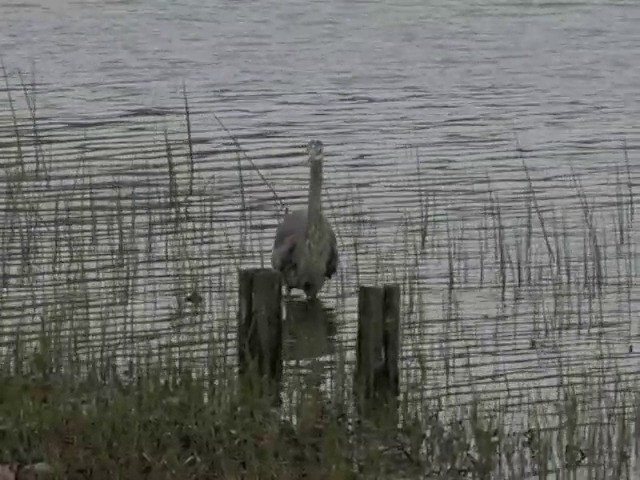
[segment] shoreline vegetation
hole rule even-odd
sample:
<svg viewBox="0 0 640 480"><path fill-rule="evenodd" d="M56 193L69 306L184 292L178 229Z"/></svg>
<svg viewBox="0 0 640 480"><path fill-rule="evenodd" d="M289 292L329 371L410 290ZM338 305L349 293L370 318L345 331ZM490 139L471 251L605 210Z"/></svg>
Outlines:
<svg viewBox="0 0 640 480"><path fill-rule="evenodd" d="M84 182L80 194L58 191L64 163L40 135L33 84L20 83L30 120L19 122L8 76L4 71L11 125L4 129L0 152L4 179L4 222L1 238L2 289L0 295L0 480L27 478L94 479L301 479L413 478L442 479L633 479L640 432L640 399L637 380L614 370L617 359L602 350L600 369L586 364L582 373L566 370L559 360L557 384L544 399L532 392L515 414L508 399L484 398L482 390L471 391L465 404L447 402L449 378L434 379L427 359L413 358L411 373L403 365L397 422L372 424L354 414L350 365L343 351L334 354L336 365L328 387L314 361L287 367L281 408L238 388L235 352L235 305L223 305L205 318L197 309L199 303L216 304L211 285L199 284L189 274L198 258L189 248L202 241L192 224L199 221L213 222L214 208L200 200L187 96L185 91L186 160L165 133L163 173L152 197L164 214L136 213L136 197L125 198L118 186L108 206ZM634 192L626 146L610 204L613 224L603 224L576 174L570 177L585 226L580 252L571 245L561 213L542 208L524 158L526 215L518 228L506 226L500 201L487 179L486 224L479 237L479 285L490 284L503 303L521 302L531 290L544 297L529 347L558 335L601 335L605 327L604 299L609 288L622 298L619 322L628 322L628 341L632 340L632 290L635 284ZM135 334L136 313L131 300L140 285L144 258L164 261L175 273L175 318L191 316L219 326L181 334L181 342L159 345ZM237 222L246 240L235 251L213 290L226 291L250 246L251 213L245 207L242 162L249 161L239 142L215 117L238 149L239 215ZM421 190L415 196L420 216L407 225L405 249L416 265L431 247L435 200ZM449 269L443 308L451 318L451 336L456 335L456 294L467 273L459 260L461 244L447 226L447 236L441 243ZM403 273L403 313L422 320L418 267ZM403 337L424 335L420 325L404 322ZM188 344L197 341L202 348L196 359ZM277 209L283 206L274 188L269 185ZM337 301L347 288L341 282L335 289ZM225 236L224 228L211 227L211 235ZM134 345L147 343L149 349L138 353Z"/></svg>

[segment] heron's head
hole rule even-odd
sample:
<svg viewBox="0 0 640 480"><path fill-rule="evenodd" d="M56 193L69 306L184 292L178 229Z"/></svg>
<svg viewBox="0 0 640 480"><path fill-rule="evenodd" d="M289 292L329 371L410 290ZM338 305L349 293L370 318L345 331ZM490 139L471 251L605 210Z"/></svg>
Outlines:
<svg viewBox="0 0 640 480"><path fill-rule="evenodd" d="M317 140L310 140L307 147L308 159L309 163L315 160L322 160L323 154L323 145L321 141Z"/></svg>

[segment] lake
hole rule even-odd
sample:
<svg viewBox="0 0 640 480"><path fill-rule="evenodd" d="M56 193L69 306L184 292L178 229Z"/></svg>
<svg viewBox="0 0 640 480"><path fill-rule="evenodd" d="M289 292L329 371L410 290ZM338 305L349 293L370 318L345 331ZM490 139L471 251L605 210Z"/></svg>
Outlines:
<svg viewBox="0 0 640 480"><path fill-rule="evenodd" d="M420 355L424 364L417 376L426 394L456 407L478 392L513 415L539 398L553 399L561 382L614 381L616 372L626 382L636 383L639 345L638 231L633 202L640 174L640 4L634 1L417 1L391 2L330 0L326 2L276 1L4 1L0 2L0 56L6 68L13 106L5 92L0 96L0 150L4 164L2 337L8 349L20 323L25 332L37 331L43 318L58 319L64 332L87 328L86 349L95 336L123 357L174 346L198 359L212 335L234 327L236 268L268 262L278 209L271 193L216 118L230 131L289 207L305 205L307 178L304 147L311 137L325 142L325 208L339 235L342 259L337 278L328 283L321 297L335 324L335 336L314 324L309 328L324 339L311 357L330 366L338 344L351 360L355 341L357 285L397 281L403 285L403 347L407 383ZM40 153L33 147L33 131L18 71L30 92L31 74L35 78ZM15 107L27 174L14 161L18 146L10 106ZM183 84L189 100L193 161L189 162ZM183 300L193 289L202 293L205 302L198 310Z"/></svg>

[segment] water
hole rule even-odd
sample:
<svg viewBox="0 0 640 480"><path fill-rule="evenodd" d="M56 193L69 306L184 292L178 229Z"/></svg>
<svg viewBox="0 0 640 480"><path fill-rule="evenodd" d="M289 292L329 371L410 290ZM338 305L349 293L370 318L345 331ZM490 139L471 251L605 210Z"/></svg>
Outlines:
<svg viewBox="0 0 640 480"><path fill-rule="evenodd" d="M37 199L44 221L33 225L41 242L34 273L19 270L31 253L20 250L21 239L7 234L11 215L5 212L5 254L4 333L10 338L18 321L35 324L51 304L55 281L82 273L51 272L52 238L60 234L49 220L56 210L83 225L57 253L66 262L74 249L88 252L87 272L76 292L97 330L107 320L109 346L129 352L175 344L202 353L214 322L235 309L234 267L257 264L268 255L277 213L269 191L244 160L242 197L233 145L214 117L214 112L241 143L290 207L305 201L306 173L302 146L312 137L325 142L327 207L342 244L341 278L328 284L325 302L337 316L337 335L349 349L355 343L355 289L360 282L403 281L407 366L420 350L435 382L427 387L430 395L443 394L454 406L469 391L481 391L489 398L509 398L506 408L530 402L529 390L554 396L559 378L598 366L605 377L614 369L633 380L637 362L637 248L615 245L617 188L637 188L639 157L640 6L634 1L533 2L529 1L353 2L248 1L180 2L120 1L1 2L0 7L0 48L25 136L30 126L17 72L35 72L40 132L57 173L50 184L30 180L27 197ZM536 288L521 288L522 301L513 301L516 245L523 249L526 227L528 185L515 139L523 149L547 228L557 233L566 225L570 271L581 276L585 223L571 175L579 179L595 216L610 280L600 302L573 290L565 303L553 303L552 281L541 277ZM168 130L182 195L190 174L186 157L182 86L188 90L194 144L195 194L183 236L172 230L164 130ZM492 222L487 210L490 188L500 203L509 255L507 301L502 305ZM0 98L0 147L6 159L16 150L6 94ZM426 253L417 256L421 199L431 201ZM544 266L546 249L534 211L533 262ZM180 301L193 288L204 290L205 310L195 313ZM455 243L455 297L449 297L448 245ZM104 216L91 220L89 204L101 206ZM245 202L247 227L241 221L240 202ZM117 209L125 212L123 226L116 222ZM631 221L628 237L637 240L637 230ZM628 163L621 147L627 142Z"/></svg>

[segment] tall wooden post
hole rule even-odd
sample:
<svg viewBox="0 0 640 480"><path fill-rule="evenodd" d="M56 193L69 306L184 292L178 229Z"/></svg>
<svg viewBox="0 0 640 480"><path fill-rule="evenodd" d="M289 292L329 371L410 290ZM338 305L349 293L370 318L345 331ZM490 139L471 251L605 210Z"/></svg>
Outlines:
<svg viewBox="0 0 640 480"><path fill-rule="evenodd" d="M238 351L240 386L260 396L268 395L273 397L274 402L280 404L280 386L282 374L282 334L281 277L279 273L270 269L247 269L239 271Z"/></svg>
<svg viewBox="0 0 640 480"><path fill-rule="evenodd" d="M389 284L382 287L361 286L359 291L358 306L358 330L356 350L356 368L354 382L354 391L360 412L370 418L392 422L397 416L397 399L399 392L399 357L400 341L399 337L400 305L400 290L398 285Z"/></svg>

